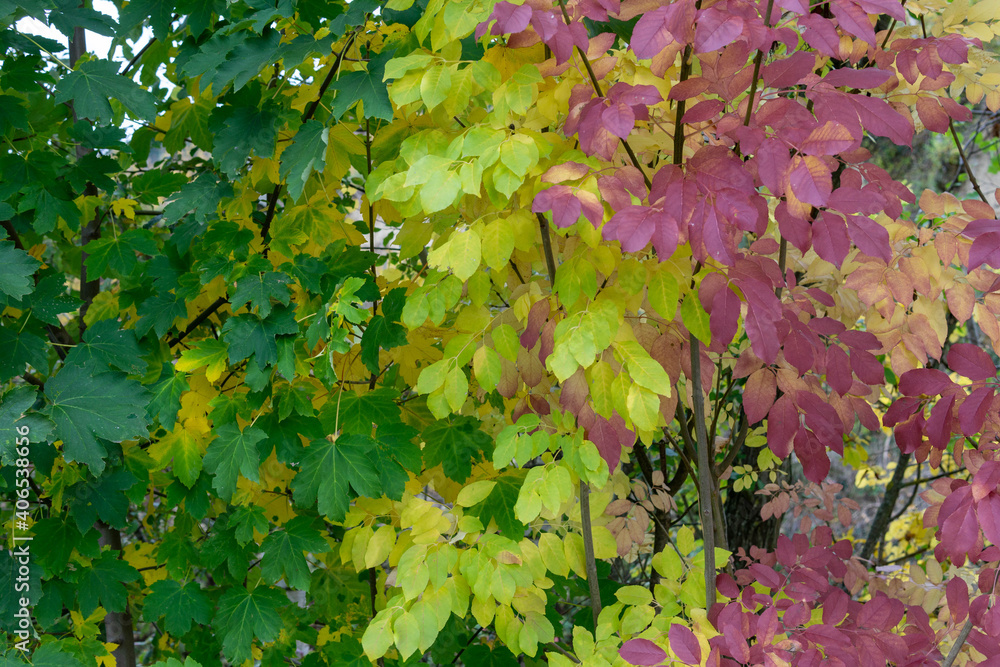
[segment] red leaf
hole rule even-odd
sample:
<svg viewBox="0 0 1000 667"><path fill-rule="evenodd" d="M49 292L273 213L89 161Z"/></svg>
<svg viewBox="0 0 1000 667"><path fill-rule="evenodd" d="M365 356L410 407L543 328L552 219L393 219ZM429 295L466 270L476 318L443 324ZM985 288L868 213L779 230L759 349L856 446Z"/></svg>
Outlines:
<svg viewBox="0 0 1000 667"><path fill-rule="evenodd" d="M705 121L716 117L725 107L725 103L721 100L706 100L696 104L686 111L682 119L682 123L695 123Z"/></svg>
<svg viewBox="0 0 1000 667"><path fill-rule="evenodd" d="M869 21L867 12L851 2L835 2L830 4L830 9L842 29L846 32L865 41L875 47L875 35L873 27Z"/></svg>
<svg viewBox="0 0 1000 667"><path fill-rule="evenodd" d="M791 160L788 148L781 141L774 139L765 139L756 152L755 159L758 169L758 174L761 181L776 197L784 193L783 175L786 171Z"/></svg>
<svg viewBox="0 0 1000 667"><path fill-rule="evenodd" d="M866 89L878 88L896 75L891 72L873 68L857 69L847 67L833 70L823 77L821 81L835 87L847 86L851 88Z"/></svg>
<svg viewBox="0 0 1000 667"><path fill-rule="evenodd" d="M602 111L601 119L604 126L610 133L620 138L624 139L628 137L635 125L635 116L631 107L618 101Z"/></svg>
<svg viewBox="0 0 1000 667"><path fill-rule="evenodd" d="M952 395L937 402L933 408L925 426L925 431L929 441L933 447L942 450L946 448L951 438L953 427L953 421L952 411L956 397Z"/></svg>
<svg viewBox="0 0 1000 667"><path fill-rule="evenodd" d="M980 525L987 540L993 544L1000 546L1000 495L999 496L995 491L979 502L976 509Z"/></svg>
<svg viewBox="0 0 1000 667"><path fill-rule="evenodd" d="M899 381L899 391L906 396L935 396L940 395L955 385L946 374L941 370L927 368L909 370L901 375Z"/></svg>
<svg viewBox="0 0 1000 667"><path fill-rule="evenodd" d="M603 230L603 237L608 240L620 240L623 252L635 252L644 248L649 242L652 237L655 225L649 208L644 206L631 205L618 212L608 221Z"/></svg>
<svg viewBox="0 0 1000 667"><path fill-rule="evenodd" d="M898 145L911 146L913 136L913 127L911 118L903 116L882 99L858 95L847 96L847 101L853 106L859 117L863 126L871 133L888 138Z"/></svg>
<svg viewBox="0 0 1000 667"><path fill-rule="evenodd" d="M906 454L911 454L918 449L922 441L922 429L917 415L912 417L908 420L897 425L894 429L894 435L896 443L900 450Z"/></svg>
<svg viewBox="0 0 1000 667"><path fill-rule="evenodd" d="M926 128L934 132L945 133L949 130L949 117L947 113L935 99L930 97L920 97L916 103L916 108L919 118Z"/></svg>
<svg viewBox="0 0 1000 667"><path fill-rule="evenodd" d="M988 232L978 236L973 243L969 253L969 271L973 270L986 263L995 268L1000 268L1000 232Z"/></svg>
<svg viewBox="0 0 1000 667"><path fill-rule="evenodd" d="M744 31L744 23L742 18L720 10L714 7L702 11L696 22L696 27L694 43L695 51L701 53L715 51L733 42Z"/></svg>
<svg viewBox="0 0 1000 667"><path fill-rule="evenodd" d="M850 249L850 240L848 236L846 224L843 217L829 211L825 211L812 223L812 236L813 246L817 254L823 259L840 268Z"/></svg>
<svg viewBox="0 0 1000 667"><path fill-rule="evenodd" d="M720 341L723 345L728 345L736 335L741 309L741 302L738 296L727 285L717 291L712 299L710 315L710 329L713 345Z"/></svg>
<svg viewBox="0 0 1000 667"><path fill-rule="evenodd" d="M529 311L525 330L520 336L519 341L526 350L532 349L537 342L543 326L547 320L550 313L551 306L548 299L541 299L533 304Z"/></svg>
<svg viewBox="0 0 1000 667"><path fill-rule="evenodd" d="M527 5L517 5L504 1L496 4L490 17L497 20L490 31L492 35L497 35L518 33L526 29L532 16L531 6ZM481 38L485 31L488 21L478 25L476 32L477 39Z"/></svg>
<svg viewBox="0 0 1000 667"><path fill-rule="evenodd" d="M981 387L972 392L963 402L958 411L959 420L963 434L967 436L975 435L982 429L986 415L992 405L995 393L991 387Z"/></svg>
<svg viewBox="0 0 1000 667"><path fill-rule="evenodd" d="M704 92L710 84L708 80L702 77L696 77L680 82L672 87L668 95L668 99L673 100L686 100L696 96Z"/></svg>
<svg viewBox="0 0 1000 667"><path fill-rule="evenodd" d="M689 629L679 624L672 624L668 632L668 636L671 649L684 664L695 665L700 664L701 660L701 647L694 633Z"/></svg>
<svg viewBox="0 0 1000 667"><path fill-rule="evenodd" d="M990 356L982 349L976 345L961 343L951 345L947 358L948 367L953 371L971 380L976 381L996 378L997 370Z"/></svg>
<svg viewBox="0 0 1000 667"><path fill-rule="evenodd" d="M815 156L796 156L792 160L790 169L788 173L788 184L799 200L820 208L826 204L832 191L832 180L830 170L824 162Z"/></svg>
<svg viewBox="0 0 1000 667"><path fill-rule="evenodd" d="M823 481L829 474L831 463L825 447L819 442L815 436L803 427L798 430L794 439L794 447L796 455L803 467L803 473L808 480L817 484Z"/></svg>
<svg viewBox="0 0 1000 667"><path fill-rule="evenodd" d="M978 502L993 492L997 491L997 487L1000 482L1000 462L988 460L984 462L974 476L970 485L971 487L973 499Z"/></svg>
<svg viewBox="0 0 1000 667"><path fill-rule="evenodd" d="M799 420L797 408L788 395L784 395L775 401L768 413L767 430L767 443L773 454L780 459L786 458L792 450L792 439L799 426Z"/></svg>
<svg viewBox="0 0 1000 667"><path fill-rule="evenodd" d="M552 211L554 224L558 227L563 228L571 226L577 222L582 211L581 201L575 197L571 188L563 185L556 185L538 193L532 203L532 212L541 213L547 211Z"/></svg>
<svg viewBox="0 0 1000 667"><path fill-rule="evenodd" d="M586 433L587 439L594 443L602 457L606 461L611 472L615 470L620 460L622 449L626 447L631 447L635 442L635 434L627 428L622 417L614 412L610 421L596 415L593 423Z"/></svg>
<svg viewBox="0 0 1000 667"><path fill-rule="evenodd" d="M790 57L778 60L764 67L762 71L762 78L766 86L776 88L782 88L798 84L802 79L811 74L815 66L815 54L808 51L797 51Z"/></svg>
<svg viewBox="0 0 1000 667"><path fill-rule="evenodd" d="M826 376L827 382L833 390L843 397L850 389L853 383L853 377L847 353L840 346L833 345L826 350Z"/></svg>
<svg viewBox="0 0 1000 667"><path fill-rule="evenodd" d="M822 606L822 619L824 624L832 626L836 626L846 617L848 610L849 597L845 592L838 588L832 588L826 597Z"/></svg>
<svg viewBox="0 0 1000 667"><path fill-rule="evenodd" d="M747 380L743 395L743 405L749 425L755 424L763 419L775 403L777 385L775 376L769 369L763 368L751 374Z"/></svg>
<svg viewBox="0 0 1000 667"><path fill-rule="evenodd" d="M676 250L678 246L679 238L678 226L677 222L673 217L662 212L658 212L653 216L654 226L652 241L658 258L661 262L670 258Z"/></svg>
<svg viewBox="0 0 1000 667"><path fill-rule="evenodd" d="M635 638L624 643L619 650L620 656L632 665L643 667L649 667L661 664L667 657L667 653L661 648L649 640L641 638Z"/></svg>
<svg viewBox="0 0 1000 667"><path fill-rule="evenodd" d="M861 252L870 256L880 258L888 265L892 259L892 251L888 231L878 223L866 217L853 215L848 215L847 220L847 225L850 236Z"/></svg>
<svg viewBox="0 0 1000 667"><path fill-rule="evenodd" d="M686 43L690 41L695 19L694 0L684 0L643 14L633 29L630 46L639 59L653 58L675 42Z"/></svg>
<svg viewBox="0 0 1000 667"><path fill-rule="evenodd" d="M946 595L952 620L956 623L962 623L968 615L969 609L970 598L968 586L965 581L958 577L953 577L946 586Z"/></svg>
<svg viewBox="0 0 1000 667"><path fill-rule="evenodd" d="M799 148L802 153L815 156L828 155L833 155L849 149L855 142L855 138L851 134L847 127L835 121L826 121L824 124L812 130L805 140L799 144Z"/></svg>
<svg viewBox="0 0 1000 667"><path fill-rule="evenodd" d="M778 350L777 332L773 320L768 317L757 307L751 304L748 308L744 324L750 341L753 352L767 364L772 364L776 361Z"/></svg>

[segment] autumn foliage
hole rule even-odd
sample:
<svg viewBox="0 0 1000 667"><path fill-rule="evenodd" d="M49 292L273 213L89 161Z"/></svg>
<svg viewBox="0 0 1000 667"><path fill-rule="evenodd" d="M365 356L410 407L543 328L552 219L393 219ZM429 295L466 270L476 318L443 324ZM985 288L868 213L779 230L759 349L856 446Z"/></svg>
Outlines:
<svg viewBox="0 0 1000 667"><path fill-rule="evenodd" d="M3 60L0 66L2 324L2 490L15 489L14 426L31 429L33 664L280 665L454 664L483 665L1000 665L1000 478L997 355L1000 348L1000 224L969 168L974 198L910 190L872 156L878 144L910 146L921 131L954 137L976 109L1000 109L1000 67L986 52L1000 27L998 2L742 0L458 0L115 1L117 16L54 2L1 1ZM862 523L858 503L834 477L847 470L881 490L876 514ZM89 54L78 25L125 46L124 63ZM891 443L893 466L881 468L867 455L876 437ZM65 34L65 44L30 33L29 17ZM2 665L30 659L10 638ZM4 592L5 630L17 602Z"/></svg>

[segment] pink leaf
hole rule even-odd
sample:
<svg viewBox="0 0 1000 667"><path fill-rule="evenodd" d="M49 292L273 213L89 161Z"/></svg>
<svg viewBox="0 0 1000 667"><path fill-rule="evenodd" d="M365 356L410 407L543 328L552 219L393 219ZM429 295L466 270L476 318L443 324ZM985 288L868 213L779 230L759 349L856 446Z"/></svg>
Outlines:
<svg viewBox="0 0 1000 667"><path fill-rule="evenodd" d="M687 43L690 39L690 33L694 23L694 2L686 1L655 9L642 15L633 30L630 46L639 59L654 58L674 42Z"/></svg>
<svg viewBox="0 0 1000 667"><path fill-rule="evenodd" d="M909 370L901 375L899 381L899 391L906 396L935 396L940 395L954 386L947 374L937 369L927 368Z"/></svg>
<svg viewBox="0 0 1000 667"><path fill-rule="evenodd" d="M972 392L963 402L958 411L959 420L963 435L970 436L976 434L982 429L987 413L992 405L994 397L994 390L990 387L981 387Z"/></svg>
<svg viewBox="0 0 1000 667"><path fill-rule="evenodd" d="M689 629L679 624L672 624L669 630L668 635L671 649L684 664L695 665L700 664L701 660L701 647L694 633Z"/></svg>
<svg viewBox="0 0 1000 667"><path fill-rule="evenodd" d="M848 356L840 346L833 345L826 350L826 374L827 382L833 390L843 397L850 389L853 383L853 375L850 366Z"/></svg>
<svg viewBox="0 0 1000 667"><path fill-rule="evenodd" d="M962 343L957 343L952 345L947 356L948 367L953 371L971 380L976 381L996 378L997 370L990 356L981 348L975 345Z"/></svg>
<svg viewBox="0 0 1000 667"><path fill-rule="evenodd" d="M873 134L886 137L898 145L910 146L912 144L913 130L912 119L902 115L882 99L858 95L850 95L847 100L854 107L864 127Z"/></svg>
<svg viewBox="0 0 1000 667"><path fill-rule="evenodd" d="M888 231L878 223L864 216L848 215L847 220L847 225L850 236L861 252L870 256L880 258L888 265L892 260L892 251Z"/></svg>
<svg viewBox="0 0 1000 667"><path fill-rule="evenodd" d="M892 72L873 68L857 69L846 67L833 70L823 77L821 81L835 87L847 86L852 88L865 89L873 89L881 86L895 76Z"/></svg>
<svg viewBox="0 0 1000 667"><path fill-rule="evenodd" d="M741 308L741 302L738 296L727 285L716 292L712 300L712 307L710 313L710 328L713 344L717 342L727 345L736 335Z"/></svg>
<svg viewBox="0 0 1000 667"><path fill-rule="evenodd" d="M825 205L832 191L832 183L831 172L825 163L817 157L811 156L802 157L797 155L792 161L788 176L788 184L799 200L817 207L821 207Z"/></svg>
<svg viewBox="0 0 1000 667"><path fill-rule="evenodd" d="M827 121L822 125L812 130L806 139L799 144L799 150L805 154L818 156L825 155L833 155L849 149L854 143L855 139L846 126L834 121Z"/></svg>
<svg viewBox="0 0 1000 667"><path fill-rule="evenodd" d="M767 416L775 402L777 385L775 376L769 369L763 368L751 374L747 380L743 395L743 405L749 425L755 424Z"/></svg>
<svg viewBox="0 0 1000 667"><path fill-rule="evenodd" d="M798 84L802 79L811 74L815 66L815 54L807 51L797 51L791 56L774 62L764 67L762 71L762 77L766 86L776 88L782 88Z"/></svg>
<svg viewBox="0 0 1000 667"><path fill-rule="evenodd" d="M866 12L857 5L848 0L840 2L834 2L830 4L830 9L844 31L863 40L869 44L875 47L875 34Z"/></svg>
<svg viewBox="0 0 1000 667"><path fill-rule="evenodd" d="M561 183L568 180L575 180L585 177L590 171L590 167L580 163L572 161L568 161L549 168L541 177L542 182L553 183Z"/></svg>
<svg viewBox="0 0 1000 667"><path fill-rule="evenodd" d="M977 514L984 534L987 540L993 544L1000 546L1000 496L995 492L989 495L977 504Z"/></svg>
<svg viewBox="0 0 1000 667"><path fill-rule="evenodd" d="M969 271L975 269L985 263L996 268L1000 268L1000 232L988 232L978 236L973 243L969 253Z"/></svg>
<svg viewBox="0 0 1000 667"><path fill-rule="evenodd" d="M798 411L789 395L784 395L775 401L768 413L767 428L767 443L773 454L780 459L786 458L791 452L792 439L799 426Z"/></svg>
<svg viewBox="0 0 1000 667"><path fill-rule="evenodd" d="M586 437L597 446L599 452L607 463L609 470L613 472L617 468L623 447L631 447L635 441L635 433L627 428L622 417L615 412L609 421L599 415L595 416L593 423L587 431Z"/></svg>
<svg viewBox="0 0 1000 667"><path fill-rule="evenodd" d="M871 385L881 385L885 382L884 368L875 356L867 352L862 351L858 349L852 349L850 357L851 362L851 366L857 376L863 383Z"/></svg>
<svg viewBox="0 0 1000 667"><path fill-rule="evenodd" d="M960 577L955 577L950 580L946 586L946 595L953 622L958 623L962 623L968 615L969 609L970 598L968 586Z"/></svg>
<svg viewBox="0 0 1000 667"><path fill-rule="evenodd" d="M833 264L839 269L842 265L850 249L850 243L845 222L843 217L825 210L814 222L812 226L812 234L813 246L817 254L823 259Z"/></svg>
<svg viewBox="0 0 1000 667"><path fill-rule="evenodd" d="M655 225L650 213L650 208L643 206L631 205L618 212L608 221L603 230L603 237L608 240L620 240L623 252L635 252L644 248L649 242L652 237Z"/></svg>
<svg viewBox="0 0 1000 667"><path fill-rule="evenodd" d="M490 18L497 20L490 31L493 35L513 34L521 32L526 29L532 16L531 6L527 5L517 5L504 1L496 4ZM477 27L476 34L477 39L481 38L485 31L488 21Z"/></svg>
<svg viewBox="0 0 1000 667"><path fill-rule="evenodd" d="M932 409L925 426L925 431L931 446L943 451L947 446L951 438L953 427L953 419L952 412L956 397L952 395L938 401Z"/></svg>
<svg viewBox="0 0 1000 667"><path fill-rule="evenodd" d="M635 116L631 107L618 101L602 111L601 119L604 126L610 133L620 138L624 139L628 137L634 127L635 121Z"/></svg>
<svg viewBox="0 0 1000 667"><path fill-rule="evenodd" d="M926 128L934 132L941 133L946 133L949 128L949 123L950 119L947 113L936 99L929 97L920 97L916 103L916 108L919 118Z"/></svg>
<svg viewBox="0 0 1000 667"><path fill-rule="evenodd" d="M762 142L756 153L755 158L758 168L758 173L762 183L777 197L784 193L782 178L791 160L787 146L778 140L769 138Z"/></svg>
<svg viewBox="0 0 1000 667"><path fill-rule="evenodd" d="M663 212L655 212L653 216L654 226L652 241L657 253L657 257L661 262L670 258L677 249L679 240L679 235L677 221L671 216Z"/></svg>
<svg viewBox="0 0 1000 667"><path fill-rule="evenodd" d="M826 597L822 606L823 611L822 616L822 620L824 624L832 626L838 625L847 615L850 598L846 593L838 588L832 588Z"/></svg>
<svg viewBox="0 0 1000 667"><path fill-rule="evenodd" d="M641 667L650 667L661 664L667 657L667 653L661 648L651 641L643 638L635 638L624 643L619 650L620 656L631 664Z"/></svg>
<svg viewBox="0 0 1000 667"><path fill-rule="evenodd" d="M712 7L703 11L696 22L696 29L694 42L695 52L702 53L715 51L731 43L742 34L744 27L743 19L738 16L732 15Z"/></svg>
<svg viewBox="0 0 1000 667"><path fill-rule="evenodd" d="M686 111L682 119L682 123L693 123L702 122L716 117L725 107L725 103L720 100L706 100L696 104Z"/></svg>

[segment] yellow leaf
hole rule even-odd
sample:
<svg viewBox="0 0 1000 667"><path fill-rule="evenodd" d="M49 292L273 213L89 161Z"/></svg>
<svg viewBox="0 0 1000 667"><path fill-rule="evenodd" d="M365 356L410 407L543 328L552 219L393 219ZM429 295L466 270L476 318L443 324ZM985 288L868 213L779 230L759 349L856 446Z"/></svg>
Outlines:
<svg viewBox="0 0 1000 667"><path fill-rule="evenodd" d="M382 525L374 534L368 544L365 556L365 564L367 568L372 568L384 562L395 544L396 532L394 527L390 525Z"/></svg>
<svg viewBox="0 0 1000 667"><path fill-rule="evenodd" d="M455 503L456 505L464 507L470 507L480 502L489 496L496 484L496 481L479 481L465 486L459 493Z"/></svg>

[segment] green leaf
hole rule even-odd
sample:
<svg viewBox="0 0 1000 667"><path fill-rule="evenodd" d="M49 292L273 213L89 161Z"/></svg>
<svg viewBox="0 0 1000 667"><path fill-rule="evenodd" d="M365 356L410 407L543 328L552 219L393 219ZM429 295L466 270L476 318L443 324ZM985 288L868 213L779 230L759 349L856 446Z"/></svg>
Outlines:
<svg viewBox="0 0 1000 667"><path fill-rule="evenodd" d="M488 526L491 521L495 521L498 528L503 536L518 540L524 535L525 525L518 520L515 513L515 507L527 470L514 470L505 473L493 480L496 484L489 495L481 502L467 509L467 513L480 519L484 527Z"/></svg>
<svg viewBox="0 0 1000 667"><path fill-rule="evenodd" d="M422 460L420 448L412 441L418 432L408 425L401 423L384 423L378 425L375 440L375 446L368 454L379 473L383 495L393 500L401 500L406 484L410 477L409 473L420 474Z"/></svg>
<svg viewBox="0 0 1000 667"><path fill-rule="evenodd" d="M39 279L33 292L23 299L32 316L47 324L60 325L58 315L76 310L80 304L80 300L67 294L66 280L64 275L53 273Z"/></svg>
<svg viewBox="0 0 1000 667"><path fill-rule="evenodd" d="M365 118L378 118L390 122L393 118L393 108L388 96L387 85L383 82L385 66L395 51L386 51L375 56L367 64L367 71L358 71L342 74L329 89L337 91L332 107L332 118L339 120L347 110L351 108L360 100L363 104Z"/></svg>
<svg viewBox="0 0 1000 667"><path fill-rule="evenodd" d="M148 395L142 386L121 374L112 372L94 374L87 368L76 365L66 366L45 384L45 394L52 404L46 411L55 423L57 437L63 441L63 452L67 461L76 461L88 466L93 474L99 474L104 470L106 451L98 438L115 442L148 436L146 411Z"/></svg>
<svg viewBox="0 0 1000 667"><path fill-rule="evenodd" d="M277 362L278 354L275 336L294 334L298 332L298 325L290 308L277 307L263 320L255 315L247 314L231 317L226 322L222 329L223 338L228 345L229 362L233 364L248 358L253 354L260 371Z"/></svg>
<svg viewBox="0 0 1000 667"><path fill-rule="evenodd" d="M274 154L277 135L278 114L272 106L266 106L263 110L256 107L221 107L222 111L213 114L213 122L218 122L221 126L215 131L213 158L225 174L235 179L245 167L246 162L252 152L260 157L271 158Z"/></svg>
<svg viewBox="0 0 1000 667"><path fill-rule="evenodd" d="M88 254L85 262L89 276L104 276L109 266L114 271L123 276L130 274L138 263L136 253L152 256L158 254L158 248L151 231L143 229L131 229L120 234L112 236L105 236L91 241L84 247L84 251Z"/></svg>
<svg viewBox="0 0 1000 667"><path fill-rule="evenodd" d="M0 464L13 467L14 461L18 457L16 453L16 442L20 435L17 430L18 425L16 421L22 419L22 415L35 403L37 396L36 390L32 387L22 385L11 390L0 396ZM26 426L22 422L21 427Z"/></svg>
<svg viewBox="0 0 1000 667"><path fill-rule="evenodd" d="M309 591L310 572L304 553L322 553L329 550L329 544L313 526L313 519L303 516L299 516L286 523L281 530L270 533L261 544L263 555L261 570L264 577L269 583L275 584L283 577L289 586L298 590Z"/></svg>
<svg viewBox="0 0 1000 667"><path fill-rule="evenodd" d="M450 65L441 64L427 70L422 78L420 87L422 100L429 111L444 102L448 98L452 81Z"/></svg>
<svg viewBox="0 0 1000 667"><path fill-rule="evenodd" d="M182 187L180 191L164 209L164 221L169 224L177 221L189 213L198 221L204 221L209 213L213 213L222 199L233 195L232 184L210 172L203 172L193 181Z"/></svg>
<svg viewBox="0 0 1000 667"><path fill-rule="evenodd" d="M191 372L206 365L206 376L209 381L213 382L219 379L227 366L228 346L224 341L210 338L198 342L194 347L182 352L176 364L177 371Z"/></svg>
<svg viewBox="0 0 1000 667"><path fill-rule="evenodd" d="M147 415L151 421L155 416L159 421L160 425L167 430L172 430L176 421L176 417L181 407L181 395L190 388L185 376L181 373L175 372L174 364L164 363L161 370L161 379L150 388L151 398L147 410Z"/></svg>
<svg viewBox="0 0 1000 667"><path fill-rule="evenodd" d="M257 505L240 505L231 515L230 525L235 527L235 537L240 546L245 546L254 540L254 531L267 535L270 525L264 513L264 509Z"/></svg>
<svg viewBox="0 0 1000 667"><path fill-rule="evenodd" d="M215 476L213 486L222 498L228 501L235 491L239 473L252 482L259 482L260 457L256 444L267 437L264 432L252 426L240 431L235 423L226 423L214 430L218 437L209 445L204 458L204 468Z"/></svg>
<svg viewBox="0 0 1000 667"><path fill-rule="evenodd" d="M91 119L96 122L113 120L113 110L109 99L115 99L136 119L152 120L156 115L156 98L129 78L118 74L119 64L108 60L90 60L80 64L76 70L61 78L56 85L55 103L71 102L78 117Z"/></svg>
<svg viewBox="0 0 1000 667"><path fill-rule="evenodd" d="M108 612L121 612L125 610L127 597L124 584L136 581L139 577L139 571L124 561L119 559L116 551L104 551L99 557L93 560L89 566L76 571L76 589L81 611L87 617L99 606L103 606Z"/></svg>
<svg viewBox="0 0 1000 667"><path fill-rule="evenodd" d="M183 585L179 582L168 579L156 582L150 586L150 593L144 598L143 617L145 621L155 621L161 617L165 619L162 626L170 635L179 636L186 634L194 623L206 626L211 620L212 605L197 583L189 582Z"/></svg>
<svg viewBox="0 0 1000 667"><path fill-rule="evenodd" d="M667 270L656 270L651 273L647 286L647 297L651 305L662 318L667 321L672 321L675 316L679 298L679 286L675 277Z"/></svg>
<svg viewBox="0 0 1000 667"><path fill-rule="evenodd" d="M6 382L12 378L23 374L27 364L43 372L48 371L48 361L45 341L34 334L22 331L18 333L11 327L0 326L0 350L4 351L0 359L0 382Z"/></svg>
<svg viewBox="0 0 1000 667"><path fill-rule="evenodd" d="M148 24L153 30L154 37L159 40L163 40L170 31L175 4L174 0L131 0L121 11L119 15L120 28L124 32L136 27L148 20Z"/></svg>
<svg viewBox="0 0 1000 667"><path fill-rule="evenodd" d="M309 120L299 129L292 144L281 153L280 177L286 181L289 193L294 201L299 201L304 187L312 172L322 173L325 167L325 157L329 139L329 129L317 120Z"/></svg>
<svg viewBox="0 0 1000 667"><path fill-rule="evenodd" d="M264 643L275 641L278 637L283 624L278 609L287 605L289 601L283 592L262 585L251 591L241 587L232 588L221 597L213 624L218 636L222 636L222 649L225 656L232 664L240 664L252 658L251 646L255 638Z"/></svg>
<svg viewBox="0 0 1000 667"><path fill-rule="evenodd" d="M645 349L637 341L621 341L615 345L628 365L628 371L630 376L638 385L664 396L671 396L671 387L669 377L660 363L653 359Z"/></svg>
<svg viewBox="0 0 1000 667"><path fill-rule="evenodd" d="M39 646L34 652L31 657L31 665L34 667L84 667L83 663L79 661L76 657L68 653L64 652L61 645L56 643L48 643Z"/></svg>
<svg viewBox="0 0 1000 667"><path fill-rule="evenodd" d="M685 296L681 305L681 313L684 325L688 330L694 336L705 345L709 345L711 341L710 325L708 313L704 309L696 293L690 292Z"/></svg>
<svg viewBox="0 0 1000 667"><path fill-rule="evenodd" d="M112 472L103 474L95 480L86 480L73 485L67 492L69 508L81 533L85 533L98 517L105 523L113 528L122 529L126 527L129 499L124 492L133 487L138 479L127 470L118 469Z"/></svg>
<svg viewBox="0 0 1000 667"><path fill-rule="evenodd" d="M239 278L236 283L236 288L229 301L234 311L249 303L252 308L257 308L260 318L267 318L272 309L271 298L284 305L289 303L290 296L286 285L292 280L285 274L272 271L251 271Z"/></svg>
<svg viewBox="0 0 1000 667"><path fill-rule="evenodd" d="M85 366L89 363L94 363L99 367L113 367L129 374L137 374L144 373L148 364L143 358L134 331L120 329L118 321L109 319L96 322L87 329L83 337L83 341L72 349L63 362L67 365Z"/></svg>
<svg viewBox="0 0 1000 667"><path fill-rule="evenodd" d="M492 438L480 429L480 421L470 416L454 416L447 419L434 422L424 429L421 435L425 443L423 451L424 464L429 468L441 464L445 475L454 481L463 482L471 475L472 463L483 459L484 455L489 456L492 450Z"/></svg>
<svg viewBox="0 0 1000 667"><path fill-rule="evenodd" d="M375 444L370 436L354 435L342 435L334 444L325 439L313 441L305 451L305 455L291 484L294 501L301 506L310 506L317 501L319 512L332 521L342 521L347 513L352 488L357 494L369 497L381 496L378 471L369 456Z"/></svg>
<svg viewBox="0 0 1000 667"><path fill-rule="evenodd" d="M361 342L361 359L369 371L376 374L380 373L379 354L380 350L387 350L407 344L406 331L404 327L398 323L389 321L380 314L372 317L365 329Z"/></svg>
<svg viewBox="0 0 1000 667"><path fill-rule="evenodd" d="M370 435L374 424L400 423L400 408L394 403L399 394L391 388L379 387L372 391L359 395L353 391L344 391L328 400L321 410L320 419L327 433L343 432Z"/></svg>
<svg viewBox="0 0 1000 667"><path fill-rule="evenodd" d="M16 248L12 242L0 242L0 265L3 269L0 273L0 291L14 299L20 299L30 293L34 288L32 279L33 275L40 265L38 261L22 250Z"/></svg>

